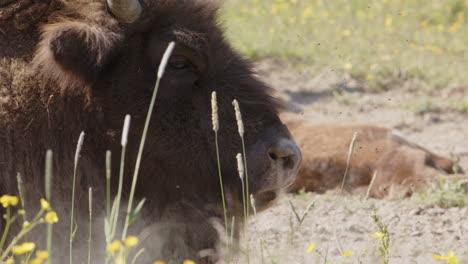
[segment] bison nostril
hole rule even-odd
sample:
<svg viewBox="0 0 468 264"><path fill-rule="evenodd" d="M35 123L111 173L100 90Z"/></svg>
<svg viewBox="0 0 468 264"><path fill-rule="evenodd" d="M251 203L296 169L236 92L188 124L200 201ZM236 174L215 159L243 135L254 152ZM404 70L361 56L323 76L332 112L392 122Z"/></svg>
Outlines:
<svg viewBox="0 0 468 264"><path fill-rule="evenodd" d="M287 170L291 170L297 167L300 160L300 152L297 146L293 141L286 139L282 139L269 147L268 152L269 156L274 163L280 163L283 168Z"/></svg>

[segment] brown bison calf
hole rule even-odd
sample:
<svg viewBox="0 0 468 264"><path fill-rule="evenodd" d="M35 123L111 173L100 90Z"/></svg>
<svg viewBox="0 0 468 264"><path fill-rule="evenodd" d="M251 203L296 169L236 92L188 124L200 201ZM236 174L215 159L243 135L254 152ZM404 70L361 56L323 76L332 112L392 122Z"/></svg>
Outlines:
<svg viewBox="0 0 468 264"><path fill-rule="evenodd" d="M112 150L112 175L118 175L121 131L124 116L129 113L132 117L123 194L127 202L135 159L160 60L168 43L173 40L176 45L162 79L148 135L136 191L136 200L147 199L139 224L131 227L129 234L137 234L146 226L140 238L146 250L144 262L160 259L173 263L181 263L183 259L192 259L200 263L211 263L217 259L216 254L200 256L200 250L216 248L218 235L210 221L223 218L214 139L211 121L210 93L217 91L220 120L219 140L221 167L229 207L228 217L235 216L241 222L238 204L242 201L240 189L241 184L236 167L236 154L242 151L232 103L237 98L243 115L250 193L256 198L258 211L269 204L276 196L277 191L293 182L302 156L286 128L278 118L278 103L272 98L270 89L253 74L250 64L228 45L218 24L216 1L144 0L128 0L20 1L0 0L0 194L17 194L16 173L22 173L26 187L26 204L31 214L44 194L44 159L46 148L54 151L53 208L59 212L60 222L55 226L54 251L52 255L55 263L68 262L68 237L74 154L77 139L83 129L86 134L77 178L76 221L78 228L75 239L75 258L83 260L87 244L87 187L94 187L95 215L94 246L103 245L103 222L105 194L105 150ZM103 262L104 248L97 247L93 250L95 262ZM41 239L45 235L39 232L29 239ZM114 192L117 180L113 180Z"/></svg>
<svg viewBox="0 0 468 264"><path fill-rule="evenodd" d="M351 191L357 188L369 185L375 172L376 176L371 191L371 196L378 198L399 195L410 195L413 190L418 190L428 186L441 174L452 174L454 163L449 159L435 154L392 133L390 129L367 125L353 125L345 126L314 124L300 120L289 120L285 122L295 138L303 153L303 161L296 180L287 190L295 192L303 188L308 191L320 192L341 186L347 163L348 150L354 133L358 133L351 159L348 175L344 184L345 189Z"/></svg>

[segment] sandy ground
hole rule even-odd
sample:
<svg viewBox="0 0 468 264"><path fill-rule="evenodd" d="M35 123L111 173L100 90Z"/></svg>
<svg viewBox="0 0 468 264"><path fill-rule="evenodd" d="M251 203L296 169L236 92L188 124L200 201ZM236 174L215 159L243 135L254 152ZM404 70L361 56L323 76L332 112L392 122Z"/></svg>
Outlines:
<svg viewBox="0 0 468 264"><path fill-rule="evenodd" d="M444 263L433 259L433 254L444 254L451 250L455 252L460 264L468 263L468 208L457 208L443 209L436 206L419 204L411 200L366 200L361 196L338 195L336 190L322 195L310 193L303 195L283 195L274 207L252 218L250 241L254 255L261 256L263 251L264 263L325 263L324 259L318 255L328 255L328 260L337 263L380 263L377 247L377 240L369 235L377 230L370 216L374 209L378 210L384 224L388 225L392 244L390 263L416 263L420 264L433 263ZM314 73L312 69L292 70L275 61L267 60L259 62L257 67L259 74L264 80L282 93L282 97L290 103L291 109L297 112L306 119L316 123L353 124L372 124L389 128L409 139L437 153L449 156L454 155L460 157L460 165L468 170L468 114L463 114L444 106L444 102L468 99L468 86L455 86L440 90L422 91L413 91L409 82L388 91L376 92L369 92L358 83L346 76L338 76L332 72ZM407 106L429 95L437 100L438 108L426 114L418 115ZM314 203L300 226L292 211L290 201L300 213L309 205ZM354 256L345 259L339 252L349 250L354 251ZM311 242L315 242L318 248L312 253L305 252ZM260 257L253 263L263 263Z"/></svg>

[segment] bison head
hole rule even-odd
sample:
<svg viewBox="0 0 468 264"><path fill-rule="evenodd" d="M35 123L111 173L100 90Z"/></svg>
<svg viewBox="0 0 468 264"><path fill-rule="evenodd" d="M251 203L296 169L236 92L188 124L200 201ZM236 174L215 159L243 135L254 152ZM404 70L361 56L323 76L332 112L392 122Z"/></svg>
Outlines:
<svg viewBox="0 0 468 264"><path fill-rule="evenodd" d="M210 98L213 91L217 91L219 114L219 147L221 151L221 169L228 197L235 203L239 201L240 180L236 168L236 154L242 152L241 140L238 133L232 101L236 99L239 103L245 127L245 141L250 192L256 197L258 210L262 208L275 198L277 190L292 183L296 175L301 158L300 152L287 129L278 118L279 103L271 96L271 90L254 75L250 63L233 50L225 39L216 19L217 6L211 1L140 1L130 1L131 8L122 7L122 2L112 2L109 6L101 1L83 1L67 2L62 9L52 13L46 23L41 26L41 38L34 61L40 73L54 84L47 89L59 88L62 98L85 98L87 106L95 114L86 129L96 132L104 140L100 144L120 152L118 140L113 140L112 135L119 135L125 113L133 116L129 142L129 156L134 158L137 148L161 58L168 43L174 41L176 45L161 82L146 145L136 194L150 199L146 208L159 208L158 213L167 209L171 205L183 202L205 208L219 208L220 198L214 135L212 128ZM133 10L128 15L125 10Z"/></svg>

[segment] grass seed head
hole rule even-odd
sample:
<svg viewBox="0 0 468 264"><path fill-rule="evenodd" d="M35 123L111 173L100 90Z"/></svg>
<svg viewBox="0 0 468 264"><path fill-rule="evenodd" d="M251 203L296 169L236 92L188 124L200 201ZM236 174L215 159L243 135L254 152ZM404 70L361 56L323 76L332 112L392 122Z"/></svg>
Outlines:
<svg viewBox="0 0 468 264"><path fill-rule="evenodd" d="M124 147L127 145L128 140L128 136L130 124L130 115L127 114L125 117L123 129L121 141L121 146Z"/></svg>
<svg viewBox="0 0 468 264"><path fill-rule="evenodd" d="M239 105L236 99L234 99L232 103L234 107L235 111L235 113L238 129L239 134L242 138L244 135L244 127L242 119L242 117Z"/></svg>
<svg viewBox="0 0 468 264"><path fill-rule="evenodd" d="M83 130L80 134L75 154L75 157L74 161L76 165L78 162L78 161L81 151L84 141L84 138L85 134Z"/></svg>
<svg viewBox="0 0 468 264"><path fill-rule="evenodd" d="M239 153L236 155L237 163L237 167L239 175L239 178L240 176L241 180L243 180L244 172L244 168L242 155L243 154Z"/></svg>
<svg viewBox="0 0 468 264"><path fill-rule="evenodd" d="M175 44L174 42L170 42L167 47L165 52L161 60L161 62L158 69L157 77L160 78L163 76L168 60L174 48Z"/></svg>
<svg viewBox="0 0 468 264"><path fill-rule="evenodd" d="M212 114L212 119L213 131L216 132L219 130L218 110L216 92L214 91L213 90L211 98Z"/></svg>

